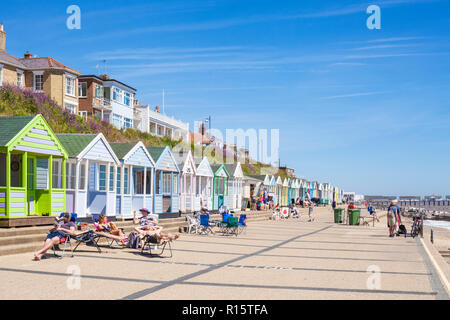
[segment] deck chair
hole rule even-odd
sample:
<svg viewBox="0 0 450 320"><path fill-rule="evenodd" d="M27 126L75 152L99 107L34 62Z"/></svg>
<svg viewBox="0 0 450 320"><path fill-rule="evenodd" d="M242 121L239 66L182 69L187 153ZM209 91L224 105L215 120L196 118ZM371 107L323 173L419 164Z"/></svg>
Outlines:
<svg viewBox="0 0 450 320"><path fill-rule="evenodd" d="M156 236L152 235L145 235L142 241L141 253L142 255L147 254L143 251L148 247L149 253L147 253L151 256L154 256L163 257L163 254L167 245L169 246L170 256L167 257L170 258L174 255L172 254L171 241L169 240L159 240ZM152 253L155 252L157 253Z"/></svg>
<svg viewBox="0 0 450 320"><path fill-rule="evenodd" d="M202 215L200 216L200 220L199 233L202 234L214 233L212 229L215 225L210 224L209 220L210 218L209 214L205 214L207 215Z"/></svg>
<svg viewBox="0 0 450 320"><path fill-rule="evenodd" d="M120 247L122 248L124 247L120 245L119 241L110 237L107 232L100 230L98 226L98 220L100 215L98 214L92 214L92 219L95 230L96 235L97 233L96 244L98 248L98 243L102 238L106 239L107 242L109 247L112 248L114 243ZM122 232L122 233L126 234L125 233L123 228L119 228Z"/></svg>

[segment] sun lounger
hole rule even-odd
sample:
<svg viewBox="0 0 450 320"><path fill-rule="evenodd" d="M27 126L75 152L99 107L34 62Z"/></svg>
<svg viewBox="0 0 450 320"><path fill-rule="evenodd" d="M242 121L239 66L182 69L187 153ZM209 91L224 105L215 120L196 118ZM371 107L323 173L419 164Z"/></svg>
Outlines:
<svg viewBox="0 0 450 320"><path fill-rule="evenodd" d="M169 246L170 256L167 257L170 258L174 255L172 254L171 241L169 240L159 240L156 236L152 235L145 235L142 242L141 253L142 254L146 254L145 252L148 247L149 255L151 256L155 256L162 257L164 252L167 245Z"/></svg>

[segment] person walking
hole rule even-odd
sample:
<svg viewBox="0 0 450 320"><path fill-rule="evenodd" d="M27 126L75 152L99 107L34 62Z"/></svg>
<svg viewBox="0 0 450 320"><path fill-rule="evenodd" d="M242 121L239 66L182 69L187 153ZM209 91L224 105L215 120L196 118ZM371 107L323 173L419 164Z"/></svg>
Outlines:
<svg viewBox="0 0 450 320"><path fill-rule="evenodd" d="M307 222L311 222L314 221L313 215L314 203L315 202L311 201L309 203L309 208L308 212L309 216L309 221Z"/></svg>
<svg viewBox="0 0 450 320"><path fill-rule="evenodd" d="M400 223L401 225L401 220L400 209L397 205L397 201L393 200L388 208L387 213L387 225L389 229L389 237L392 237L399 236L398 231Z"/></svg>

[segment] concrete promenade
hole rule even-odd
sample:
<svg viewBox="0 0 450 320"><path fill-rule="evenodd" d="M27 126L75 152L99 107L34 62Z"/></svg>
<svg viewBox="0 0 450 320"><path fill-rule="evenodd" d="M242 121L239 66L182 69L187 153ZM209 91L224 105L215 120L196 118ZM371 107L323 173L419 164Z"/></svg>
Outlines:
<svg viewBox="0 0 450 320"><path fill-rule="evenodd" d="M441 281L438 272L420 240L402 237L388 238L385 217L373 227L339 225L333 224L333 215L330 208L315 208L315 222L307 222L306 210L302 210L302 218L276 221L259 221L251 222L245 233L238 236L223 236L219 234L206 236L182 234L181 238L173 243L173 258L162 258L142 256L132 249L106 249L106 253L98 254L93 247L83 246L74 258L55 259L52 255L40 262L33 262L31 253L0 257L0 299L211 299L368 299L449 299L448 293ZM74 276L72 272L80 273L81 278Z"/></svg>

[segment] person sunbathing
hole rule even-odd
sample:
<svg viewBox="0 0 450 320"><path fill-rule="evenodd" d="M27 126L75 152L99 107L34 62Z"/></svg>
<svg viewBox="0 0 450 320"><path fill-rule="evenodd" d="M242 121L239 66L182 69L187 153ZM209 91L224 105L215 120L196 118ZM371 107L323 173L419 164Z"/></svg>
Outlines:
<svg viewBox="0 0 450 320"><path fill-rule="evenodd" d="M134 213L134 218L133 220L134 224L138 224L140 225L134 229L139 234L142 240L146 235L152 236L152 235L156 236L160 240L168 240L170 241L178 239L180 235L176 234L162 233L162 227L158 225L158 223L153 217L149 217L150 211L144 208L140 210L142 217L138 219L136 211Z"/></svg>
<svg viewBox="0 0 450 320"><path fill-rule="evenodd" d="M107 218L104 214L100 214L98 220L98 222L96 226L97 231L96 233L102 234L107 237L118 241L124 246L126 246L125 242L126 238L122 231L112 222L107 222Z"/></svg>
<svg viewBox="0 0 450 320"><path fill-rule="evenodd" d="M76 227L75 223L71 221L71 213L64 213L62 219L58 220L50 230L44 242L44 245L42 249L36 252L35 252L33 260L38 261L46 254L46 252L54 246L59 244L62 239L68 236L72 235L77 236L89 231L76 231Z"/></svg>

